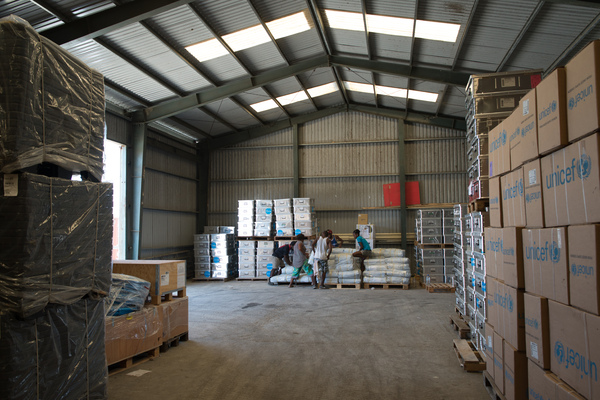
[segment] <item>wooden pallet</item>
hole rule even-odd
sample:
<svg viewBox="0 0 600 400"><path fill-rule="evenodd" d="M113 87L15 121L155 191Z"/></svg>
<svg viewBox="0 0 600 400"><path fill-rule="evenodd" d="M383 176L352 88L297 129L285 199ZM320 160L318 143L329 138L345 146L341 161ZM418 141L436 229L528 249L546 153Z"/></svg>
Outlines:
<svg viewBox="0 0 600 400"><path fill-rule="evenodd" d="M468 204L468 211L469 213L481 211L487 211L489 208L489 198L482 198L474 200Z"/></svg>
<svg viewBox="0 0 600 400"><path fill-rule="evenodd" d="M494 380L491 377L487 371L483 371L483 374L484 386L486 390L492 399L497 400L506 400L506 397L503 395L495 384Z"/></svg>
<svg viewBox="0 0 600 400"><path fill-rule="evenodd" d="M453 293L455 292L455 288L452 284L448 283L432 283L428 284L421 282L422 287L428 290L429 293Z"/></svg>
<svg viewBox="0 0 600 400"><path fill-rule="evenodd" d="M463 369L468 372L478 372L486 370L486 363L481 357L478 352L470 341L463 339L453 339L454 348L455 352L458 358L460 364Z"/></svg>
<svg viewBox="0 0 600 400"><path fill-rule="evenodd" d="M450 315L450 323L453 327L455 331L458 331L459 337L459 338L464 339L469 339L470 337L470 328L468 324L458 315Z"/></svg>
<svg viewBox="0 0 600 400"><path fill-rule="evenodd" d="M387 290L389 289L393 289L408 290L410 286L410 284L381 284L367 283L363 283L363 288L365 289L369 289L373 288L376 289L378 288Z"/></svg>
<svg viewBox="0 0 600 400"><path fill-rule="evenodd" d="M335 284L325 284L325 285L330 287L333 289L361 289L361 284L359 283L339 283Z"/></svg>
<svg viewBox="0 0 600 400"><path fill-rule="evenodd" d="M238 281L266 281L270 278L262 277L239 277L235 279Z"/></svg>
<svg viewBox="0 0 600 400"><path fill-rule="evenodd" d="M111 376L118 373L131 368L136 367L159 356L160 352L159 347L157 347L152 349L108 366L108 375Z"/></svg>
<svg viewBox="0 0 600 400"><path fill-rule="evenodd" d="M218 281L227 282L236 279L235 277L230 277L226 278L194 278L191 280L198 281Z"/></svg>
<svg viewBox="0 0 600 400"><path fill-rule="evenodd" d="M176 291L177 295L173 295L174 292L172 292L160 295L150 295L151 299L151 304L158 305L160 305L162 301L163 302L168 301L172 301L174 297L175 298L181 298L186 296L186 289L185 287Z"/></svg>
<svg viewBox="0 0 600 400"><path fill-rule="evenodd" d="M163 343L160 347L160 352L166 352L171 347L176 347L178 346L180 341L182 342L190 340L189 339L189 332L185 332L185 333L178 335L163 342Z"/></svg>

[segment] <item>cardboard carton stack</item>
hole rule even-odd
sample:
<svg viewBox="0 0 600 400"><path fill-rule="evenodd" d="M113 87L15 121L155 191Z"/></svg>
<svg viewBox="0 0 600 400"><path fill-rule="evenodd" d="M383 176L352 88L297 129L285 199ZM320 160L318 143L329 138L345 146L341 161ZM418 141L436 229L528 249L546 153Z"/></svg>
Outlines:
<svg viewBox="0 0 600 400"><path fill-rule="evenodd" d="M270 237L274 236L273 221L274 219L273 200L255 200L255 215L254 232L254 236L259 237Z"/></svg>
<svg viewBox="0 0 600 400"><path fill-rule="evenodd" d="M220 279L237 277L238 269L238 259L235 244L235 234L219 233L219 234L210 234L211 268L211 277Z"/></svg>
<svg viewBox="0 0 600 400"><path fill-rule="evenodd" d="M453 242L454 246L452 250L453 252L453 265L456 307L461 316L466 317L466 309L467 299L466 294L467 282L467 266L468 262L465 251L463 247L463 238L466 234L465 220L467 209L467 205L456 204L453 209L454 219L454 228Z"/></svg>
<svg viewBox="0 0 600 400"><path fill-rule="evenodd" d="M490 228L485 229L487 271L488 313L485 333L489 363L487 372L507 398L521 399L530 398L577 398L594 399L600 397L600 384L597 378L597 365L600 359L600 304L598 271L600 251L600 102L597 89L600 82L600 40L590 44L562 68L557 68L522 98L518 108L490 132L490 141L506 136L507 146L490 151Z"/></svg>
<svg viewBox="0 0 600 400"><path fill-rule="evenodd" d="M0 248L0 351L3 359L0 377L0 398L107 398L107 376L104 337L104 298L110 292L111 274L113 193L111 184L70 180L77 173L96 182L102 177L104 126L104 89L102 75L86 66L57 45L40 36L26 21L12 16L0 20L0 48L2 52L0 63L0 119L3 124L0 140L0 233L3 244Z"/></svg>
<svg viewBox="0 0 600 400"><path fill-rule="evenodd" d="M294 236L295 232L294 226L293 209L293 203L291 197L286 199L278 199L274 200L274 206L276 222L276 236L283 237L289 237Z"/></svg>
<svg viewBox="0 0 600 400"><path fill-rule="evenodd" d="M454 261L451 245L454 241L454 209L425 209L423 210L418 210L418 216L416 225L417 229L417 245L418 253L417 258L422 265L422 273L422 282L426 282L427 275L431 283L452 283L454 278Z"/></svg>
<svg viewBox="0 0 600 400"><path fill-rule="evenodd" d="M272 255L277 245L277 242L270 240L263 240L257 241L256 258L256 278L269 279L271 270L274 267L273 262L273 257Z"/></svg>
<svg viewBox="0 0 600 400"><path fill-rule="evenodd" d="M308 238L319 234L314 204L314 199L308 198L293 198L294 224L294 235L303 234Z"/></svg>
<svg viewBox="0 0 600 400"><path fill-rule="evenodd" d="M238 277L241 279L252 279L256 277L256 262L257 256L256 241L250 240L238 240Z"/></svg>
<svg viewBox="0 0 600 400"><path fill-rule="evenodd" d="M206 278L211 278L211 263L210 240L210 234L206 233L204 234L198 234L194 235L194 246L195 268L195 279Z"/></svg>
<svg viewBox="0 0 600 400"><path fill-rule="evenodd" d="M529 70L477 75L472 75L466 87L467 125L467 138L469 169L469 201L489 197L488 179L491 175L492 159L492 151L509 146L506 131L503 136L491 135L492 130L511 114L523 96L541 80L540 70Z"/></svg>
<svg viewBox="0 0 600 400"><path fill-rule="evenodd" d="M237 232L238 236L243 237L250 237L254 236L254 221L255 211L254 200L238 200L238 219ZM216 232L210 232L213 233L219 233L218 231Z"/></svg>

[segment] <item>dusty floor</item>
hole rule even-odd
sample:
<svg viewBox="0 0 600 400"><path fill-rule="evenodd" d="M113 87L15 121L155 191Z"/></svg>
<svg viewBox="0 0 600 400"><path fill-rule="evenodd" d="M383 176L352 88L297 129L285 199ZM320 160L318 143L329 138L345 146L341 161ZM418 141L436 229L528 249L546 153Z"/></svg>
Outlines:
<svg viewBox="0 0 600 400"><path fill-rule="evenodd" d="M269 286L264 282L188 282L189 310L189 340L171 348L154 360L109 378L109 400L160 399L401 399L488 399L481 374L464 372L459 365L451 342L457 336L449 323L449 315L454 312L454 294L431 294L421 289L399 290L314 290L309 286L301 286L290 289L285 286ZM151 371L139 377L127 375L136 370Z"/></svg>

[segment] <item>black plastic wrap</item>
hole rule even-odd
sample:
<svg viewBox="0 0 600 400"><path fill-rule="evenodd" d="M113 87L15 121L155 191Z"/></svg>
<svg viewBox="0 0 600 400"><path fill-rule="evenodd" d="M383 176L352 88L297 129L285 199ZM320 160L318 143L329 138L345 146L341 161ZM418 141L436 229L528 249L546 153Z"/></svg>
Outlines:
<svg viewBox="0 0 600 400"><path fill-rule="evenodd" d="M103 171L103 160L105 105L103 76L57 45L38 34L26 21L14 16L0 18L0 118L0 172L9 173L46 162L74 172L87 171L100 181Z"/></svg>
<svg viewBox="0 0 600 400"><path fill-rule="evenodd" d="M42 310L48 303L71 304L89 294L107 296L110 290L113 223L112 209L113 205L112 184L75 181L32 174L24 173L13 175L0 175L0 188L5 187L0 197L0 240L3 244L0 248L0 309L15 312L22 316L28 316ZM16 178L17 196L9 196L6 184L12 178Z"/></svg>
<svg viewBox="0 0 600 400"><path fill-rule="evenodd" d="M106 316L117 316L127 314L135 311L139 311L143 308L149 293L150 287L150 282L137 277L123 274L112 273L112 283L109 296L106 299Z"/></svg>
<svg viewBox="0 0 600 400"><path fill-rule="evenodd" d="M103 301L84 299L70 305L50 305L37 315L22 319L11 313L0 312L0 354L2 358L0 365L0 399L22 400L89 399L106 399L108 379L105 350L105 325Z"/></svg>

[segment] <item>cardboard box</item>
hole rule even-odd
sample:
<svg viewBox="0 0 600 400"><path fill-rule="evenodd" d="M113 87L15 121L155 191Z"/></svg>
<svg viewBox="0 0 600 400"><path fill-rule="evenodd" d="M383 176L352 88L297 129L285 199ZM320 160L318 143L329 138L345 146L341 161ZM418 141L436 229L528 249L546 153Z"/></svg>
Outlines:
<svg viewBox="0 0 600 400"><path fill-rule="evenodd" d="M495 227L503 227L502 203L501 177L495 177L490 179L489 180L489 208L490 226Z"/></svg>
<svg viewBox="0 0 600 400"><path fill-rule="evenodd" d="M503 227L526 226L525 203L523 176L523 168L518 168L518 169L507 174L501 177L502 204Z"/></svg>
<svg viewBox="0 0 600 400"><path fill-rule="evenodd" d="M170 301L161 303L160 305L155 306L158 310L161 319L162 333L162 341L165 342L171 339L189 332L188 303L188 296L178 298L174 298Z"/></svg>
<svg viewBox="0 0 600 400"><path fill-rule="evenodd" d="M550 344L551 350L551 370L562 380L588 399L595 399L600 398L600 381L598 381L598 365L600 358L600 317L576 309L553 301L549 301Z"/></svg>
<svg viewBox="0 0 600 400"><path fill-rule="evenodd" d="M570 271L569 277L570 299L570 304L573 306L597 315L600 314L600 279L598 273L598 269L600 258L600 224L593 224L591 225L568 226L569 259Z"/></svg>
<svg viewBox="0 0 600 400"><path fill-rule="evenodd" d="M400 183L392 183L383 185L384 205L385 207L396 206L401 206L401 202ZM411 181L409 182L405 182L405 197L406 205L416 205L421 204L420 196L419 183L418 181Z"/></svg>
<svg viewBox="0 0 600 400"><path fill-rule="evenodd" d="M523 261L522 240L522 228L518 227L500 228L501 233L502 247L501 253L502 255L502 264L499 264L497 259L497 266L498 270L502 269L502 271L497 274L503 276L504 283L514 288L523 289L525 288Z"/></svg>
<svg viewBox="0 0 600 400"><path fill-rule="evenodd" d="M518 351L505 341L504 344L504 354L503 358L504 366L504 394L507 400L527 400L528 387L527 384L528 379L527 374L527 358L524 352Z"/></svg>
<svg viewBox="0 0 600 400"><path fill-rule="evenodd" d="M525 322L526 352L529 359L543 369L550 369L549 323L548 318L548 300L547 298L525 293L524 298Z"/></svg>
<svg viewBox="0 0 600 400"><path fill-rule="evenodd" d="M497 290L497 280L486 275L486 287L487 295L486 299L487 303L487 323L493 327L499 326L498 309L495 303L495 297Z"/></svg>
<svg viewBox="0 0 600 400"><path fill-rule="evenodd" d="M485 323L485 333L484 338L486 346L485 345L486 366L486 370L492 379L496 379L494 377L495 366L494 365L494 354L493 347L494 339L493 341L494 335L494 331L493 327L489 323Z"/></svg>
<svg viewBox="0 0 600 400"><path fill-rule="evenodd" d="M504 174L511 171L511 157L510 138L520 134L520 118L519 111L515 110L509 117L507 117L503 123L503 129L506 133L506 137L500 135L502 141L500 150L499 165L500 170L497 172L500 174Z"/></svg>
<svg viewBox="0 0 600 400"><path fill-rule="evenodd" d="M556 400L557 390L557 382L551 377L556 377L554 374L541 368L529 358L528 363L528 390L529 398L532 399Z"/></svg>
<svg viewBox="0 0 600 400"><path fill-rule="evenodd" d="M499 176L502 172L503 168L501 165L501 153L503 146L505 146L507 142L507 135L503 125L504 125L504 120L491 130L488 135L488 143L489 153L488 157L489 165L489 177Z"/></svg>
<svg viewBox="0 0 600 400"><path fill-rule="evenodd" d="M540 159L536 159L523 165L523 177L525 200L526 227L545 227L542 188Z"/></svg>
<svg viewBox="0 0 600 400"><path fill-rule="evenodd" d="M111 365L134 356L157 348L162 344L163 332L161 321L161 314L158 308L151 306L146 306L142 310L119 316L107 316L105 320L105 326L106 332L105 341L107 365Z"/></svg>
<svg viewBox="0 0 600 400"><path fill-rule="evenodd" d="M498 389L502 393L504 393L504 364L503 360L504 348L504 341L501 335L494 331L493 347L494 349L494 375L495 383Z"/></svg>
<svg viewBox="0 0 600 400"><path fill-rule="evenodd" d="M548 298L569 305L569 263L567 235L567 230L564 226L560 228L528 229L523 230L523 253L525 288L527 292Z"/></svg>
<svg viewBox="0 0 600 400"><path fill-rule="evenodd" d="M358 220L357 224L360 225L367 225L368 223L368 214L358 214Z"/></svg>
<svg viewBox="0 0 600 400"><path fill-rule="evenodd" d="M536 88L538 123L538 147L539 153L544 155L568 145L566 89L566 72L565 68L557 68L543 80Z"/></svg>
<svg viewBox="0 0 600 400"><path fill-rule="evenodd" d="M511 171L519 167L525 162L538 157L538 139L536 90L532 88L525 96L521 98L519 105L514 111L517 115L518 125L509 139L511 155L510 153Z"/></svg>
<svg viewBox="0 0 600 400"><path fill-rule="evenodd" d="M496 287L495 302L496 310L498 314L498 326L494 329L499 332L506 341L517 350L522 351L526 351L525 340L525 328L523 290L513 288L498 281Z"/></svg>
<svg viewBox="0 0 600 400"><path fill-rule="evenodd" d="M600 134L596 133L547 156L541 159L545 221L546 227L592 223L600 222L600 188L599 157Z"/></svg>
<svg viewBox="0 0 600 400"><path fill-rule="evenodd" d="M154 296L158 296L176 291L185 287L186 275L186 260L113 260L113 272L131 275L145 280L150 282L150 295Z"/></svg>
<svg viewBox="0 0 600 400"><path fill-rule="evenodd" d="M600 127L600 96L599 92L600 68L600 40L595 40L589 44L580 52L565 66L566 70L567 121L568 125L568 137L570 143L596 130Z"/></svg>
<svg viewBox="0 0 600 400"><path fill-rule="evenodd" d="M485 248L486 270L487 275L503 280L503 276L499 277L499 273L504 271L498 271L498 264L503 263L502 250L502 239L500 236L501 232L501 228L484 227Z"/></svg>

